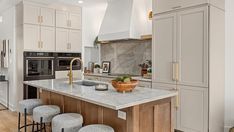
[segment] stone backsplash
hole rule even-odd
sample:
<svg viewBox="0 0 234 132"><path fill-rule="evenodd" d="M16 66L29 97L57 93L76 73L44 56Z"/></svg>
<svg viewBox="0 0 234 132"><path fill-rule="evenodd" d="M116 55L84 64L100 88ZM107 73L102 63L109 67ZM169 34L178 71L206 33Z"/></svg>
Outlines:
<svg viewBox="0 0 234 132"><path fill-rule="evenodd" d="M139 71L141 70L138 64L142 63L147 60L151 60L152 54L151 56L152 50L152 41L150 40L138 41L134 40L130 40L128 41L123 41L115 42L107 44L102 44L101 47L101 61L110 61L111 63L111 73L120 73L129 74L140 75L141 72Z"/></svg>

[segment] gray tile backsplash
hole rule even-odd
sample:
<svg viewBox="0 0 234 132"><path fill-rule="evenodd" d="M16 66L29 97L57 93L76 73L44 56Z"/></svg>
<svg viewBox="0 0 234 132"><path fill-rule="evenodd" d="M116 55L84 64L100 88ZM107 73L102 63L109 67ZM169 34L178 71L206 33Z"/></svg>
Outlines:
<svg viewBox="0 0 234 132"><path fill-rule="evenodd" d="M147 60L151 60L152 47L151 43L153 42L151 40L139 41L130 40L128 41L123 41L115 42L108 44L102 44L101 47L101 61L111 61L111 72L114 73L120 73L135 74L140 75L140 67L138 67L138 64L142 63Z"/></svg>

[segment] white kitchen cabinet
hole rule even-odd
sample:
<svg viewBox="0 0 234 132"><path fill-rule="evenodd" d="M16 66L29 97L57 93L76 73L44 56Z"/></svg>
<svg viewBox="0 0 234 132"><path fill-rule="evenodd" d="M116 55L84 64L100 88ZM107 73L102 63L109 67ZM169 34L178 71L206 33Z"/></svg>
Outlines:
<svg viewBox="0 0 234 132"><path fill-rule="evenodd" d="M155 67L153 70L152 78L154 82L159 82L172 84L176 84L176 80L173 80L172 67L172 63L176 61L176 56L175 52L176 48L176 16L175 12L170 14L162 15L163 16L158 16L153 19L153 33L154 31L153 39L153 67Z"/></svg>
<svg viewBox="0 0 234 132"><path fill-rule="evenodd" d="M23 14L24 19L24 23L29 24L39 24L40 22L40 7L31 5L25 4L23 10L24 8L24 16Z"/></svg>
<svg viewBox="0 0 234 132"><path fill-rule="evenodd" d="M69 50L69 43L68 45L69 37L69 30L67 29L60 28L56 28L56 51L60 51L60 52Z"/></svg>
<svg viewBox="0 0 234 132"><path fill-rule="evenodd" d="M54 51L55 49L55 29L52 27L45 27L36 25L24 24L24 50L27 51Z"/></svg>
<svg viewBox="0 0 234 132"><path fill-rule="evenodd" d="M46 8L41 8L41 25L46 26L55 26L55 10L54 9Z"/></svg>
<svg viewBox="0 0 234 132"><path fill-rule="evenodd" d="M41 29L41 33L40 37L41 43L41 50L44 51L55 51L55 28L53 27L46 27L42 26Z"/></svg>
<svg viewBox="0 0 234 132"><path fill-rule="evenodd" d="M67 24L69 24L68 20L69 22L69 13L65 11L56 10L56 27L65 28L66 28L70 25Z"/></svg>
<svg viewBox="0 0 234 132"><path fill-rule="evenodd" d="M79 30L70 30L69 33L69 41L70 47L69 47L71 52L82 52L82 40L81 36L82 38L81 31Z"/></svg>
<svg viewBox="0 0 234 132"><path fill-rule="evenodd" d="M55 26L55 10L53 9L47 8L43 8L38 6L27 4L25 4L24 7L24 24L32 24L48 26Z"/></svg>
<svg viewBox="0 0 234 132"><path fill-rule="evenodd" d="M177 60L179 67L179 71L178 69L179 75L178 84L184 85L197 86L204 87L208 87L208 7L203 7L201 8L196 8L188 10L181 11L177 13L177 48Z"/></svg>
<svg viewBox="0 0 234 132"><path fill-rule="evenodd" d="M154 14L162 13L165 12L179 9L183 8L190 7L198 5L207 4L205 3L209 4L208 3L220 8L223 9L225 8L225 1L223 0L153 0L153 10Z"/></svg>
<svg viewBox="0 0 234 132"><path fill-rule="evenodd" d="M73 13L65 11L61 11L57 10L56 13L56 27L62 28L77 29L81 29L81 13Z"/></svg>
<svg viewBox="0 0 234 132"><path fill-rule="evenodd" d="M56 51L61 52L82 52L82 45L81 36L82 38L81 31L79 30L73 30L61 28L56 28Z"/></svg>
<svg viewBox="0 0 234 132"><path fill-rule="evenodd" d="M26 24L24 26L24 50L31 51L39 51L40 49L40 26L36 25L32 25Z"/></svg>
<svg viewBox="0 0 234 132"><path fill-rule="evenodd" d="M70 28L73 29L81 29L81 22L82 24L81 19L81 13L71 13L69 14L70 24Z"/></svg>
<svg viewBox="0 0 234 132"><path fill-rule="evenodd" d="M177 129L181 130L185 132L204 132L208 131L208 88L191 87L187 86L179 86L179 102L177 110Z"/></svg>
<svg viewBox="0 0 234 132"><path fill-rule="evenodd" d="M209 132L207 131L218 132L223 131L224 107L224 62L225 55L224 48L225 44L224 33L225 25L224 27L225 14L223 10L214 6L202 5L197 6L184 9L180 9L170 12L155 14L153 18L153 44L152 49L153 79L152 88L171 90L178 90L179 92L178 100L179 106L176 113L176 129L186 132Z"/></svg>

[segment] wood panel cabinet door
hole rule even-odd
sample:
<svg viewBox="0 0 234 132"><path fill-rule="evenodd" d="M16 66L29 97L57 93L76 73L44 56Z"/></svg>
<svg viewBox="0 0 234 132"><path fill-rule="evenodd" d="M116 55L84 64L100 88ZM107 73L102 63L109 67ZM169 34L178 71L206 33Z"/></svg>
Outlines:
<svg viewBox="0 0 234 132"><path fill-rule="evenodd" d="M68 28L66 27L68 27L69 13L64 11L61 11L57 10L56 13L56 27Z"/></svg>
<svg viewBox="0 0 234 132"><path fill-rule="evenodd" d="M81 31L79 30L70 30L69 35L69 50L72 52L82 52L82 42L81 39L82 41L81 35Z"/></svg>
<svg viewBox="0 0 234 132"><path fill-rule="evenodd" d="M69 37L69 30L67 29L60 28L56 28L56 51L63 52L65 51L66 53L69 49L69 45L68 43L69 39L68 35Z"/></svg>
<svg viewBox="0 0 234 132"><path fill-rule="evenodd" d="M44 51L55 51L55 28L53 27L49 27L41 26L41 43L42 41L41 50Z"/></svg>
<svg viewBox="0 0 234 132"><path fill-rule="evenodd" d="M81 22L82 24L81 18L81 14L77 13L70 13L69 17L70 23L70 25L69 25L71 29L81 29Z"/></svg>
<svg viewBox="0 0 234 132"><path fill-rule="evenodd" d="M187 86L179 86L179 106L177 110L177 129L186 132L207 132L208 130L208 88L191 87Z"/></svg>
<svg viewBox="0 0 234 132"><path fill-rule="evenodd" d="M38 25L33 25L25 24L24 27L24 50L31 51L39 51L40 49L40 42L39 44L40 38L40 26Z"/></svg>
<svg viewBox="0 0 234 132"><path fill-rule="evenodd" d="M208 11L207 7L203 7L201 8L196 8L179 12L176 14L178 14L178 18L177 41L177 61L179 64L179 77L178 84L184 85L197 86L204 87L208 87Z"/></svg>
<svg viewBox="0 0 234 132"><path fill-rule="evenodd" d="M153 74L152 78L153 82L163 83L176 84L176 81L173 81L173 70L172 65L176 60L176 14L174 13L170 13L172 14L167 14L155 16L153 20L153 51L152 49Z"/></svg>
<svg viewBox="0 0 234 132"><path fill-rule="evenodd" d="M41 19L41 25L46 26L55 26L55 10L54 9L46 8L41 8L41 15L42 19L41 17L42 21Z"/></svg>
<svg viewBox="0 0 234 132"><path fill-rule="evenodd" d="M25 4L24 7L24 17L23 15L24 19L24 23L29 24L40 24L40 17L39 19L40 13L40 7L35 6L31 5L29 5Z"/></svg>

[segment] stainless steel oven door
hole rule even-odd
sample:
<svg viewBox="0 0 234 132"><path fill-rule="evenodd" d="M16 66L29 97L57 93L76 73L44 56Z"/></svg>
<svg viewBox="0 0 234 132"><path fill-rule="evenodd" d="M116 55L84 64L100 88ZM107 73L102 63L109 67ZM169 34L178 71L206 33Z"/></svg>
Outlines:
<svg viewBox="0 0 234 132"><path fill-rule="evenodd" d="M46 79L53 79L55 78L54 63L54 57L26 57L25 64L25 80L29 80Z"/></svg>
<svg viewBox="0 0 234 132"><path fill-rule="evenodd" d="M75 57L58 57L56 60L56 71L60 71L69 70L70 68L70 64L71 60ZM80 69L80 65L81 65L79 62L75 61L72 66L73 70L79 70Z"/></svg>

